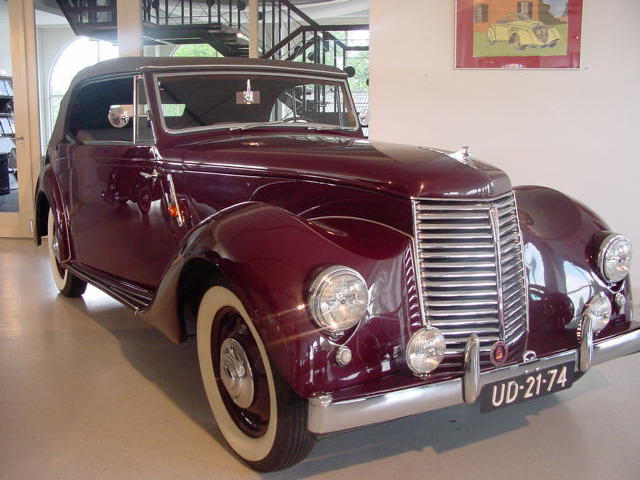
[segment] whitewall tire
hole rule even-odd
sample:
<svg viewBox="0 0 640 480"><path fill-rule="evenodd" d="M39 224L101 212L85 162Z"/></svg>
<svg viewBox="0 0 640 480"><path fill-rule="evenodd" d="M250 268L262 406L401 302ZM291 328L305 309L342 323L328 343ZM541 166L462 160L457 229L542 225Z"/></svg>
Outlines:
<svg viewBox="0 0 640 480"><path fill-rule="evenodd" d="M70 297L77 297L82 295L86 289L86 283L72 274L60 264L58 257L58 240L55 234L56 228L53 211L49 209L47 234L48 238L48 250L52 276L56 286L62 295Z"/></svg>
<svg viewBox="0 0 640 480"><path fill-rule="evenodd" d="M219 429L230 446L244 461L257 470L266 471L278 470L298 462L308 454L316 438L306 429L306 401L298 397L271 367L267 352L260 336L241 301L231 290L221 286L212 286L206 290L200 301L197 318L197 343L200 369L207 397Z"/></svg>

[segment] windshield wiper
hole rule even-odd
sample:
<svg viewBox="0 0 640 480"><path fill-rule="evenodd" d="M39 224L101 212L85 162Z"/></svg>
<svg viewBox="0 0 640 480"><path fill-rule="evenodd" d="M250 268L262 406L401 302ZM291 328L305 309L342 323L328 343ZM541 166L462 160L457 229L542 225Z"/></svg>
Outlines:
<svg viewBox="0 0 640 480"><path fill-rule="evenodd" d="M237 125L229 127L229 131L242 130L252 129L255 128L266 127L284 123L281 121L275 121L273 122L261 122L249 123L241 125Z"/></svg>

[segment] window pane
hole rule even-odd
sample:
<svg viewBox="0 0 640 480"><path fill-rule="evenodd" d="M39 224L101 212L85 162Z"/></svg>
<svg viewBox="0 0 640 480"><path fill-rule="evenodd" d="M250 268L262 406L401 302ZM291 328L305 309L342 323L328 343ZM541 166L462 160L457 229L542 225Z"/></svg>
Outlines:
<svg viewBox="0 0 640 480"><path fill-rule="evenodd" d="M112 124L114 118L109 119L115 111L112 107L120 106L120 111L131 111L130 107L133 103L133 78L123 78L108 81L92 83L82 88L72 100L69 112L69 132L73 135L82 143L99 143L116 141L121 142L131 142L133 138L133 121L122 118L118 128Z"/></svg>
<svg viewBox="0 0 640 480"><path fill-rule="evenodd" d="M174 130L252 123L285 122L293 126L307 126L311 124L355 128L357 124L343 82L279 76L233 74L219 75L184 75L159 77L159 86L164 120L167 128Z"/></svg>

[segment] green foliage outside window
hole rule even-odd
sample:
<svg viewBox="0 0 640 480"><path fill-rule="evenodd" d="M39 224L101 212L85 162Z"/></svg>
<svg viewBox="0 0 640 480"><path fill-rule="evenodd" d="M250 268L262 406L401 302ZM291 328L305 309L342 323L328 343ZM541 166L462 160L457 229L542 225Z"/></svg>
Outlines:
<svg viewBox="0 0 640 480"><path fill-rule="evenodd" d="M178 57L222 57L222 55L210 45L206 44L186 44L178 46L171 56Z"/></svg>

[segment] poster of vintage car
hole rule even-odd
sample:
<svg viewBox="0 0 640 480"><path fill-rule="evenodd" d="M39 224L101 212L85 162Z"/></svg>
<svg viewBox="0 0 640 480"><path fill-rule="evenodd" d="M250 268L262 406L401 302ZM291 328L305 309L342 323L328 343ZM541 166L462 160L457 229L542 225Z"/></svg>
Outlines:
<svg viewBox="0 0 640 480"><path fill-rule="evenodd" d="M582 0L457 0L456 9L456 68L579 68L582 13Z"/></svg>

